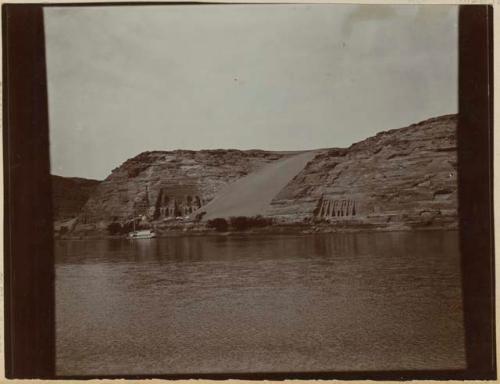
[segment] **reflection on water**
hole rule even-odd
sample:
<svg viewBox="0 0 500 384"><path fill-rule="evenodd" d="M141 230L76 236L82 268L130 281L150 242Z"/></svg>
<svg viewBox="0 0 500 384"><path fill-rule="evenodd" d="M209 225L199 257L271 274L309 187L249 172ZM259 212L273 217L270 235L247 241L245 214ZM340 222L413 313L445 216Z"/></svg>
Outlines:
<svg viewBox="0 0 500 384"><path fill-rule="evenodd" d="M163 238L148 240L111 240L57 241L56 248L57 369L59 374L108 374L300 371L406 369L451 369L464 367L464 354L458 242L457 232L400 232L287 236L275 235L227 237L217 236Z"/></svg>

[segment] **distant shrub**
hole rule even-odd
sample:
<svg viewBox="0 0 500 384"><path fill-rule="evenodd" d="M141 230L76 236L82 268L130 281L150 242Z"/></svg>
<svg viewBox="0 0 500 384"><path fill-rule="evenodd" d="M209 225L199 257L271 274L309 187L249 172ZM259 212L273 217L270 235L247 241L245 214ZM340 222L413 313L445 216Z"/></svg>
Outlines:
<svg viewBox="0 0 500 384"><path fill-rule="evenodd" d="M121 231L122 234L126 234L133 231L134 229L134 225L132 221L126 223L122 226Z"/></svg>
<svg viewBox="0 0 500 384"><path fill-rule="evenodd" d="M207 227L212 228L219 232L223 232L227 231L228 227L228 222L223 218L214 218L216 219L208 220L207 223Z"/></svg>
<svg viewBox="0 0 500 384"><path fill-rule="evenodd" d="M250 225L253 227L264 227L272 225L274 222L272 218L264 217L260 216L262 215L256 215L258 216L250 217L249 219Z"/></svg>
<svg viewBox="0 0 500 384"><path fill-rule="evenodd" d="M107 230L110 235L116 235L122 233L122 226L120 223L116 222L112 222L107 226Z"/></svg>
<svg viewBox="0 0 500 384"><path fill-rule="evenodd" d="M149 227L146 223L146 225L141 223L139 220L139 223L136 219L135 229L134 226L134 221L130 221L122 225L120 233L123 234L127 234L135 230L137 231L138 230L148 229Z"/></svg>
<svg viewBox="0 0 500 384"><path fill-rule="evenodd" d="M198 213L195 217L195 221L201 221L201 220L206 213L205 211Z"/></svg>
<svg viewBox="0 0 500 384"><path fill-rule="evenodd" d="M248 217L244 216L232 217L230 219L230 223L232 228L238 231L243 231L252 228L261 227L265 227L273 224L273 220L270 218L266 218L259 215L258 216Z"/></svg>
<svg viewBox="0 0 500 384"><path fill-rule="evenodd" d="M249 225L248 218L244 216L240 216L236 217L231 217L230 219L230 223L232 228L237 231L241 231L245 230L249 228Z"/></svg>

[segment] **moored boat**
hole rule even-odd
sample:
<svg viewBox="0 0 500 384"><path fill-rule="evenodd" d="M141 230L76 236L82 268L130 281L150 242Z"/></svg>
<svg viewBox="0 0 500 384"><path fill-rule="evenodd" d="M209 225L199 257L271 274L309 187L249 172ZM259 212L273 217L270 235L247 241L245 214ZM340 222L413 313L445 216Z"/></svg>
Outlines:
<svg viewBox="0 0 500 384"><path fill-rule="evenodd" d="M139 230L130 232L127 237L130 239L150 239L156 237L156 233L152 230L148 229L144 230Z"/></svg>

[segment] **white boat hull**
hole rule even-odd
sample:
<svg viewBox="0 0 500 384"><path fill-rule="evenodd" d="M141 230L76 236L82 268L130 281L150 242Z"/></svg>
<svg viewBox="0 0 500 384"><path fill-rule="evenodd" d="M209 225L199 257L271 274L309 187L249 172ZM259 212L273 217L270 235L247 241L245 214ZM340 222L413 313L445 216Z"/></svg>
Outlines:
<svg viewBox="0 0 500 384"><path fill-rule="evenodd" d="M128 238L131 239L149 239L154 238L156 237L156 233L151 231L136 231L128 234Z"/></svg>

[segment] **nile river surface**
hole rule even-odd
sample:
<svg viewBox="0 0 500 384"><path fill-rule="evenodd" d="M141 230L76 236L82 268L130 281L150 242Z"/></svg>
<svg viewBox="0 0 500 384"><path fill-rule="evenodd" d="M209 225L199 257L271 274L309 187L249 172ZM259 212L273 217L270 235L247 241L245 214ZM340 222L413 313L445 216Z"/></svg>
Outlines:
<svg viewBox="0 0 500 384"><path fill-rule="evenodd" d="M331 234L295 236L274 235L229 237L217 236L167 238L148 240L89 240L56 242L57 373L61 375L317 371L432 369L464 368L464 347L458 242L458 233L444 232Z"/></svg>

